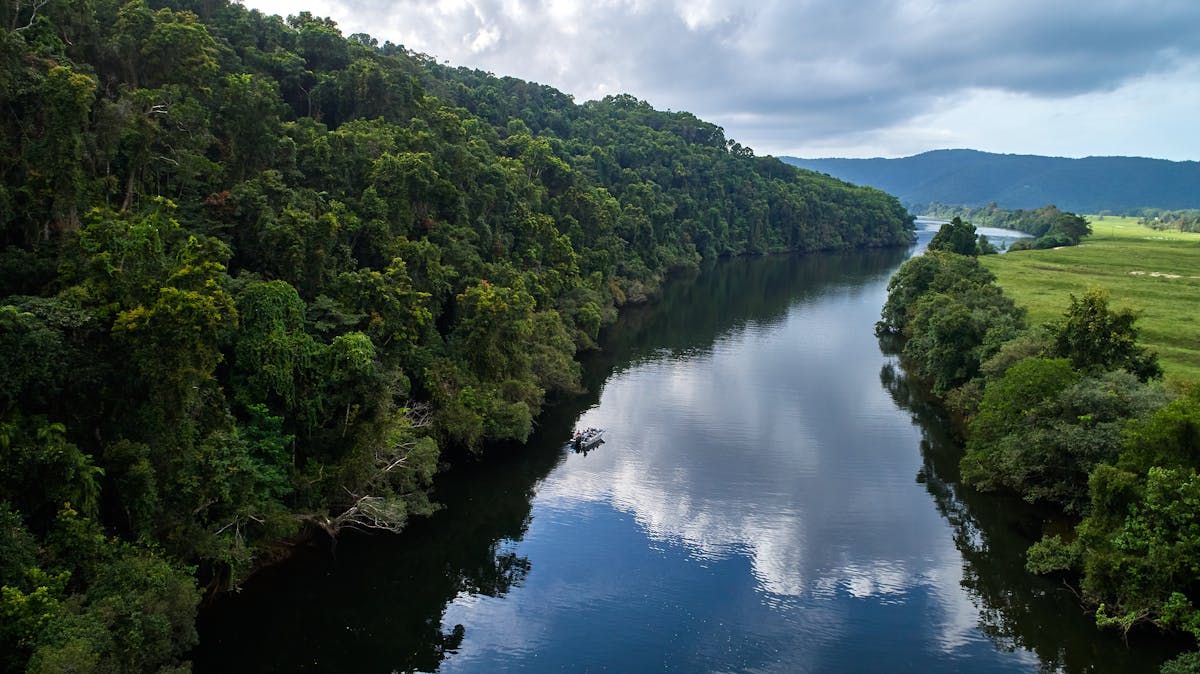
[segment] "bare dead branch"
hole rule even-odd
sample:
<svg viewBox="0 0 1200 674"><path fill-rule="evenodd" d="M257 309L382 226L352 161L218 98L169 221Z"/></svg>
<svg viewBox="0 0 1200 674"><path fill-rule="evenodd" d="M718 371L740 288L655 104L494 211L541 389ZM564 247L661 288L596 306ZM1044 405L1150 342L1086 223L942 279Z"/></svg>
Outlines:
<svg viewBox="0 0 1200 674"><path fill-rule="evenodd" d="M12 28L13 32L21 32L32 27L36 21L38 12L42 8L50 1L48 0L34 0L30 5L32 11L28 23L21 27ZM18 0L15 4L14 18L20 13L23 3Z"/></svg>
<svg viewBox="0 0 1200 674"><path fill-rule="evenodd" d="M412 402L405 410L405 416L412 428L423 428L429 426L432 422L433 413L431 404L425 400L418 402Z"/></svg>

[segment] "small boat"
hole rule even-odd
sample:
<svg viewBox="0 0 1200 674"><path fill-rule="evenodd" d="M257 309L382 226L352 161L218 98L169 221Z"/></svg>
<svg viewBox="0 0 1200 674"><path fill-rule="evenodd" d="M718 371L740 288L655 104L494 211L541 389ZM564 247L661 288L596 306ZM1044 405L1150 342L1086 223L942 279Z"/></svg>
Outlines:
<svg viewBox="0 0 1200 674"><path fill-rule="evenodd" d="M584 450L589 449L603 442L604 429L589 428L576 432L572 440L572 445L575 450Z"/></svg>

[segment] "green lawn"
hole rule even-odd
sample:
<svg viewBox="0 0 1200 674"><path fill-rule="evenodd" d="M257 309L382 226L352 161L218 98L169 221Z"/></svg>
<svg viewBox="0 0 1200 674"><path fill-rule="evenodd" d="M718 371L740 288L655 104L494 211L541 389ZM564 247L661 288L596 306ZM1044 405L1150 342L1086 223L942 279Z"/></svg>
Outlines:
<svg viewBox="0 0 1200 674"><path fill-rule="evenodd" d="M1027 308L1031 326L1060 318L1069 301L1069 294L1081 295L1092 286L1108 289L1113 308L1129 307L1139 312L1140 341L1158 352L1168 381L1200 382L1200 234L1174 231L1156 231L1137 224L1137 218L1089 216L1094 233L1076 247L1022 252L982 257L985 266L994 272L1006 294Z"/></svg>

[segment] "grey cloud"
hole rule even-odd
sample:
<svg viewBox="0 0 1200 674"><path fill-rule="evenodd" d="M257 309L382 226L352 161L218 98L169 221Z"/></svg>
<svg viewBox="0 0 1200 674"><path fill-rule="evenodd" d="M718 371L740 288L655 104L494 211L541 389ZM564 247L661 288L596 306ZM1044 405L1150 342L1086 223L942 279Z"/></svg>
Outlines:
<svg viewBox="0 0 1200 674"><path fill-rule="evenodd" d="M1197 60L1200 49L1200 4L1192 0L1129 1L1125 0L996 0L967 2L954 0L810 0L804 1L766 0L752 4L722 0L663 2L638 0L561 0L552 3L527 0L400 0L329 0L315 11L337 14L347 32L363 30L451 62L550 84L584 99L625 91L661 107L690 110L735 132L772 129L794 140L882 129L915 117L968 89L992 89L1052 98L1113 89L1146 73L1167 72Z"/></svg>

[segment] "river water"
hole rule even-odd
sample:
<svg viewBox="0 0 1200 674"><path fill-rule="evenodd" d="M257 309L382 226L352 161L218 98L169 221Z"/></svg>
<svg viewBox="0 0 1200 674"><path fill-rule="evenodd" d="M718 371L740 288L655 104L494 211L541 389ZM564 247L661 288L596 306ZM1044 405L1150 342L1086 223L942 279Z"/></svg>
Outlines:
<svg viewBox="0 0 1200 674"><path fill-rule="evenodd" d="M975 493L957 484L958 444L946 434L946 422L872 335L889 278L911 249L727 261L669 285L660 303L626 313L586 365L589 395L561 403L542 416L530 444L457 466L439 482L435 497L445 509L396 536L345 536L333 550L319 545L252 579L243 592L224 598L202 613L196 671L496 672L504 671L863 672L1153 672L1171 648L1157 643L1126 644L1100 631L1062 582L1025 575L1021 553L1049 524L1044 514L1017 500ZM605 442L584 455L565 448L573 427L605 427Z"/></svg>

